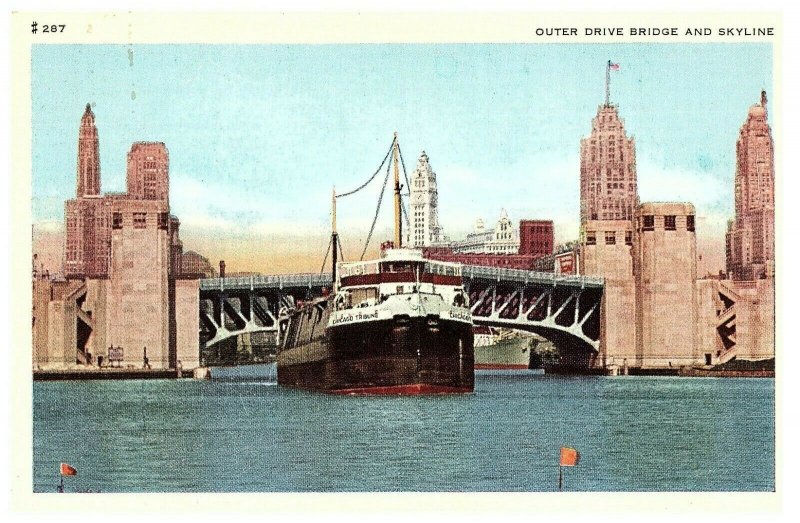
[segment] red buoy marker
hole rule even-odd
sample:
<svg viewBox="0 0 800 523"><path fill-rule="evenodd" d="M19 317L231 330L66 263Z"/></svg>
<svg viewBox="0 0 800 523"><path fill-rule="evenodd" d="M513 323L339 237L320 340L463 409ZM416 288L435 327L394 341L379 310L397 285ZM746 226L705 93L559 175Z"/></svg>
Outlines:
<svg viewBox="0 0 800 523"><path fill-rule="evenodd" d="M580 453L575 449L567 447L561 447L560 452L559 475L558 485L559 491L563 491L563 467L572 467L577 466L580 460Z"/></svg>
<svg viewBox="0 0 800 523"><path fill-rule="evenodd" d="M64 492L64 476L77 476L77 470L72 466L66 463L60 463L60 484L57 490L60 494Z"/></svg>

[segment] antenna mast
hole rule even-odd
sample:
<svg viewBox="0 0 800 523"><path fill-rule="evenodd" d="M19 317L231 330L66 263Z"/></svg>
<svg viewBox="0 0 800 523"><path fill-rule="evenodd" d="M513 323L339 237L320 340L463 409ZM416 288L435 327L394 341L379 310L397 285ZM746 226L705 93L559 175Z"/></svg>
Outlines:
<svg viewBox="0 0 800 523"><path fill-rule="evenodd" d="M606 107L610 106L610 78L611 60L608 60L607 64L606 73L606 94L605 105Z"/></svg>

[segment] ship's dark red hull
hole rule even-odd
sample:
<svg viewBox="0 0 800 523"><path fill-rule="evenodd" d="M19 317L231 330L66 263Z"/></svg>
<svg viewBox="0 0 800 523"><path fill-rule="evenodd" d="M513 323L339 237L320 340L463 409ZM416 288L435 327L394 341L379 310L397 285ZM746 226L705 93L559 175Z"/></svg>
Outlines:
<svg viewBox="0 0 800 523"><path fill-rule="evenodd" d="M473 392L472 388L462 388L425 384L414 384L412 385L402 385L378 387L366 387L350 389L339 389L331 391L333 393L347 395L422 395L445 394L460 394Z"/></svg>
<svg viewBox="0 0 800 523"><path fill-rule="evenodd" d="M471 326L462 322L441 319L437 317L419 318L400 317L395 319L354 323L326 328L323 335L310 337L307 343L296 343L290 348L284 348L278 355L278 383L282 385L342 394L371 394L382 395L415 394L466 393L474 391L474 371L473 336Z"/></svg>

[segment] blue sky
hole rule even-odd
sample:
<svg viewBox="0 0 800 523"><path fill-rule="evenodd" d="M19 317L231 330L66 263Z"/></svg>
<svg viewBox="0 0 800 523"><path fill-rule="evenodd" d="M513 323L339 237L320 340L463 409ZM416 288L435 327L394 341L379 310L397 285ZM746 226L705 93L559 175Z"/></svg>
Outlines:
<svg viewBox="0 0 800 523"><path fill-rule="evenodd" d="M311 45L223 46L195 45L34 45L32 53L33 163L33 222L54 224L63 221L63 200L74 197L78 125L86 102L92 103L99 131L103 191L125 191L125 156L133 140L165 141L170 152L171 211L181 218L183 238L224 240L262 236L316 236L327 229L331 185L343 192L358 185L376 169L397 130L409 171L424 148L438 177L441 221L447 234L457 238L470 230L477 217L494 222L505 207L513 220L528 218L554 219L559 242L576 237L578 216L579 140L590 132L591 121L604 97L605 62L610 59L620 64L620 71L612 73L611 96L636 143L640 200L689 200L697 206L699 234L718 238L733 210L735 142L749 106L758 101L762 87L772 94L772 50L769 44L543 44L463 45ZM341 227L352 232L354 246L362 240L373 214L379 182L362 194L340 202ZM388 229L390 206L386 205L382 221Z"/></svg>

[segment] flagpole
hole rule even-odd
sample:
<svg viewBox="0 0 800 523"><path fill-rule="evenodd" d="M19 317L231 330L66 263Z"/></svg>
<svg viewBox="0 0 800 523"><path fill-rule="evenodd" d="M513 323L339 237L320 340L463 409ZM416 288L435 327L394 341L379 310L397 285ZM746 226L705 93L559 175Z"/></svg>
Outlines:
<svg viewBox="0 0 800 523"><path fill-rule="evenodd" d="M606 76L606 100L605 104L607 108L610 104L610 72L611 62L609 59L607 63Z"/></svg>
<svg viewBox="0 0 800 523"><path fill-rule="evenodd" d="M563 467L559 465L559 475L558 486L559 492L563 492Z"/></svg>

